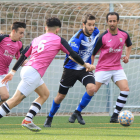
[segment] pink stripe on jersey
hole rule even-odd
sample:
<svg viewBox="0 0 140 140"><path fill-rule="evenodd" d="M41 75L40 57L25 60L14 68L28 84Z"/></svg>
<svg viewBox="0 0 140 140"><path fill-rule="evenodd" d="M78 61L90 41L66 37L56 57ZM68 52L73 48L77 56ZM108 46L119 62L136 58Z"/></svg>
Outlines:
<svg viewBox="0 0 140 140"><path fill-rule="evenodd" d="M9 66L14 56L16 57L17 60L20 56L20 50L22 47L22 43L21 41L17 41L15 42L10 39L10 37L4 37L0 43L0 58L1 56L0 61L0 75L7 74L9 69Z"/></svg>
<svg viewBox="0 0 140 140"><path fill-rule="evenodd" d="M69 54L69 53L65 47L61 44L61 39L58 35L51 33L47 33L45 34L44 34L36 38L32 41L32 45L30 46L31 48L26 52L25 56L27 56L28 57L31 53L31 56L27 64L25 65L29 66L29 65L36 69L40 74L42 78L42 76L43 76L46 70L58 52L61 50L66 53Z"/></svg>
<svg viewBox="0 0 140 140"><path fill-rule="evenodd" d="M96 69L95 72L102 71L118 70L123 69L120 62L121 57L123 49L123 47L125 43L128 36L127 33L124 32L120 30L119 29L117 35L112 35L109 31L108 29L108 34L107 32L104 36L103 34L102 41L102 46L100 50L101 50L100 55L97 66L96 65Z"/></svg>

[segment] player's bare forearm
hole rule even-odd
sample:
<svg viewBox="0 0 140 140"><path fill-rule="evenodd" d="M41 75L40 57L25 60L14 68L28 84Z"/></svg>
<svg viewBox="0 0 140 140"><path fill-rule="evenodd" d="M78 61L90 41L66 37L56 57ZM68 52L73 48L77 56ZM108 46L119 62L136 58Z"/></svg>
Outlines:
<svg viewBox="0 0 140 140"><path fill-rule="evenodd" d="M126 47L126 56L129 58L132 48L132 46L128 47Z"/></svg>
<svg viewBox="0 0 140 140"><path fill-rule="evenodd" d="M126 57L125 55L122 59L124 63L128 63L129 62L129 58L132 48L132 46L128 47L126 47Z"/></svg>
<svg viewBox="0 0 140 140"><path fill-rule="evenodd" d="M12 80L13 77L16 71L15 70L11 70L2 80L1 83L4 84L5 82L5 85L8 81Z"/></svg>

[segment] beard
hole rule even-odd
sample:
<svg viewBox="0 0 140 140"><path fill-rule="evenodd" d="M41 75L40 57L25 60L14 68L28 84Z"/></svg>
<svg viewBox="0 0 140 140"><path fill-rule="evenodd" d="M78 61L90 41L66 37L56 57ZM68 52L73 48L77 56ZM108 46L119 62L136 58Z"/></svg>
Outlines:
<svg viewBox="0 0 140 140"><path fill-rule="evenodd" d="M87 28L85 26L85 33L90 36L92 33L90 34Z"/></svg>
<svg viewBox="0 0 140 140"><path fill-rule="evenodd" d="M110 30L114 31L116 28L117 27L111 28L110 26Z"/></svg>

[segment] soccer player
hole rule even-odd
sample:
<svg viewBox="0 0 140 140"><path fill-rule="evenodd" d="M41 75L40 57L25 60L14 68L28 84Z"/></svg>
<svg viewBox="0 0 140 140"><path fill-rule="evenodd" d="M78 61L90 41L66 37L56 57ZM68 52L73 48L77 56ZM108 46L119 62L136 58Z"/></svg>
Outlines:
<svg viewBox="0 0 140 140"><path fill-rule="evenodd" d="M129 88L127 78L122 67L120 62L124 44L126 45L126 54L122 59L124 63L128 63L130 54L131 53L132 45L130 38L128 33L118 28L117 26L119 22L119 14L115 12L111 12L107 14L106 19L107 23L109 27L104 33L100 35L92 55L92 64L93 64L95 56L100 49L100 55L96 68L95 73L96 89L97 87L96 92L98 91L102 84L106 84L106 86L109 82L111 78L116 85L117 85L120 90L120 94L118 98L117 97L116 107L112 116L110 120L110 123L118 123L118 115L120 111L121 111L125 104L129 93Z"/></svg>
<svg viewBox="0 0 140 140"><path fill-rule="evenodd" d="M84 125L85 123L81 115L81 111L87 106L94 94L95 90L95 81L92 70L96 69L94 65L92 65L91 70L90 72L87 72L84 67L79 65L73 61L66 54L66 58L64 64L64 69L60 83L59 90L57 95L53 101L51 109L49 115L48 115L44 124L44 127L51 127L51 122L52 124L53 117L59 108L60 106L60 104L65 97L68 92L69 88L73 86L78 79L85 87L86 89L86 91L83 96L80 103L77 108L69 119L70 124L71 123L74 123L76 119L77 119L80 124ZM99 35L99 31L97 27L95 27L95 17L91 14L87 14L83 19L83 29L81 29L69 40L69 44L74 51L85 61L83 62L91 63L91 56L95 46L95 44L97 40Z"/></svg>
<svg viewBox="0 0 140 140"><path fill-rule="evenodd" d="M9 88L8 83L6 84L2 84L1 82L2 80L8 72L9 68L9 66L14 56L18 59L23 48L22 42L20 41L21 39L24 35L25 27L26 29L26 24L22 22L14 22L11 27L11 31L10 35L4 35L0 34L0 57L1 55L0 64L0 105L9 98Z"/></svg>
<svg viewBox="0 0 140 140"><path fill-rule="evenodd" d="M57 35L58 31L60 30L61 24L60 20L58 18L52 17L54 18L48 18L46 22L46 33L34 39L33 40L30 46L25 48L22 52L22 54L17 62L13 68L10 72L2 81L2 83L6 82L12 79L15 72L16 72L18 68L27 57L31 55L30 59L22 69L21 72L21 81L18 86L16 91L12 98L3 103L0 108L0 118L1 118L11 111L11 109L17 105L26 97L33 91L35 91L39 96L32 104L25 118L22 122L22 126L29 129L29 130L34 131L36 132L41 130L41 128L40 128L34 124L32 120L34 116L38 113L41 108L41 105L46 101L49 96L49 91L42 78L46 70L60 49L69 55L77 62L89 70L91 66L89 63L84 63L84 62L71 48L65 40Z"/></svg>

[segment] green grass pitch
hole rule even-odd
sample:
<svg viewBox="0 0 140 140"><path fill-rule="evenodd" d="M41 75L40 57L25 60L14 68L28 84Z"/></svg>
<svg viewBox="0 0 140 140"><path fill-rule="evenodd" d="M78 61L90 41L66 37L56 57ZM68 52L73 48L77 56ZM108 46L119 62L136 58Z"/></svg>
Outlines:
<svg viewBox="0 0 140 140"><path fill-rule="evenodd" d="M127 127L124 127L119 124L113 124L109 123L110 116L83 116L84 119L86 123L85 125L80 125L76 120L76 122L72 124L68 122L68 120L69 116L55 116L52 123L52 127L50 128L44 128L43 125L46 118L47 117L38 117L38 116L34 118L34 123L43 129L39 132L33 132L27 129L22 128L21 125L20 125L24 117L5 117L1 119L0 120L0 140L140 140L140 118L139 116L135 116L134 122L131 126Z"/></svg>

